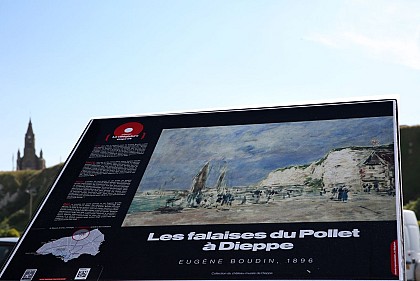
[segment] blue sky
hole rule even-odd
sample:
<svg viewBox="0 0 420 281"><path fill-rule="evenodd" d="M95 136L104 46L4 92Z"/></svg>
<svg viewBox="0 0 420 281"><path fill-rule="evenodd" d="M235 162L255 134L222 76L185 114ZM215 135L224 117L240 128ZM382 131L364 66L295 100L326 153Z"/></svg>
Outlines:
<svg viewBox="0 0 420 281"><path fill-rule="evenodd" d="M316 101L344 99L358 99L368 96L396 95L400 97L399 124L420 125L419 94L420 86L420 1L330 1L326 0L226 1L219 0L161 1L76 1L27 1L1 0L0 5L0 125L3 133L0 149L0 170L12 170L18 149L23 150L25 132L30 117L35 131L37 154L42 148L48 167L66 159L91 117L240 107L249 106L294 104Z"/></svg>

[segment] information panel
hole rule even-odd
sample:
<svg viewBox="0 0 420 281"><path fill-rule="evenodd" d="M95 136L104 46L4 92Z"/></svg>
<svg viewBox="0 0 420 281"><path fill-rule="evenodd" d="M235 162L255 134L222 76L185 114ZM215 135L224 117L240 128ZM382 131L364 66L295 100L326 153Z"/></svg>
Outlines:
<svg viewBox="0 0 420 281"><path fill-rule="evenodd" d="M87 127L1 274L1 280L403 280L401 233L401 203L398 161L399 149L396 99L340 103L159 115L93 119Z"/></svg>

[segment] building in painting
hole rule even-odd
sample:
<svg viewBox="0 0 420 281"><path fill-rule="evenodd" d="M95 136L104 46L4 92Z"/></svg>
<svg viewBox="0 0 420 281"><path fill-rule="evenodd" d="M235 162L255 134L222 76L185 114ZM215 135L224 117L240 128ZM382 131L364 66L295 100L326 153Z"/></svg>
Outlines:
<svg viewBox="0 0 420 281"><path fill-rule="evenodd" d="M362 182L362 185L364 188L373 189L377 191L389 191L395 189L394 163L394 159L392 151L382 150L374 150L361 164L360 170L359 170Z"/></svg>
<svg viewBox="0 0 420 281"><path fill-rule="evenodd" d="M43 158L43 153L41 149L39 157L36 155L35 144L35 135L33 131L32 124L31 120L29 120L28 128L25 137L25 144L24 148L23 157L18 149L17 156L17 163L16 170L38 170L45 169L45 161Z"/></svg>

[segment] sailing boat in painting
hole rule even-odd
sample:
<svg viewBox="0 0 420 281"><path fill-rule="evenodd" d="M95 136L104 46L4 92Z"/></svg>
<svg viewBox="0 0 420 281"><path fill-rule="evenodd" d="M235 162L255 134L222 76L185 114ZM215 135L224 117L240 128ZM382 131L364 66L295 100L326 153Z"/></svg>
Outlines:
<svg viewBox="0 0 420 281"><path fill-rule="evenodd" d="M230 192L226 183L226 179L227 169L228 168L224 167L221 172L219 176L216 184L217 198L216 203L220 203L221 206L231 206L233 199L234 201L234 197Z"/></svg>
<svg viewBox="0 0 420 281"><path fill-rule="evenodd" d="M227 169L225 168L223 168L222 171L219 176L217 180L216 186L217 192L218 194L222 194L226 193L227 189L226 182L226 175Z"/></svg>
<svg viewBox="0 0 420 281"><path fill-rule="evenodd" d="M187 203L189 207L198 207L202 201L203 199L203 191L205 190L208 177L209 173L210 162L207 162L201 169L194 178L190 189L190 194L189 194L187 199Z"/></svg>

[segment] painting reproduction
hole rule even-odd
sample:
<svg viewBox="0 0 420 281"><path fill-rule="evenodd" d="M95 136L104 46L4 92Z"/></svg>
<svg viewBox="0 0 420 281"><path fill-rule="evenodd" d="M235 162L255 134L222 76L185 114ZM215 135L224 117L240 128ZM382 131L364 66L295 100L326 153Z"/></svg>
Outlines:
<svg viewBox="0 0 420 281"><path fill-rule="evenodd" d="M125 226L221 224L311 222L375 221L396 220L395 197L394 125L392 116L381 117L357 118L312 121L166 129L163 130L122 225Z"/></svg>

